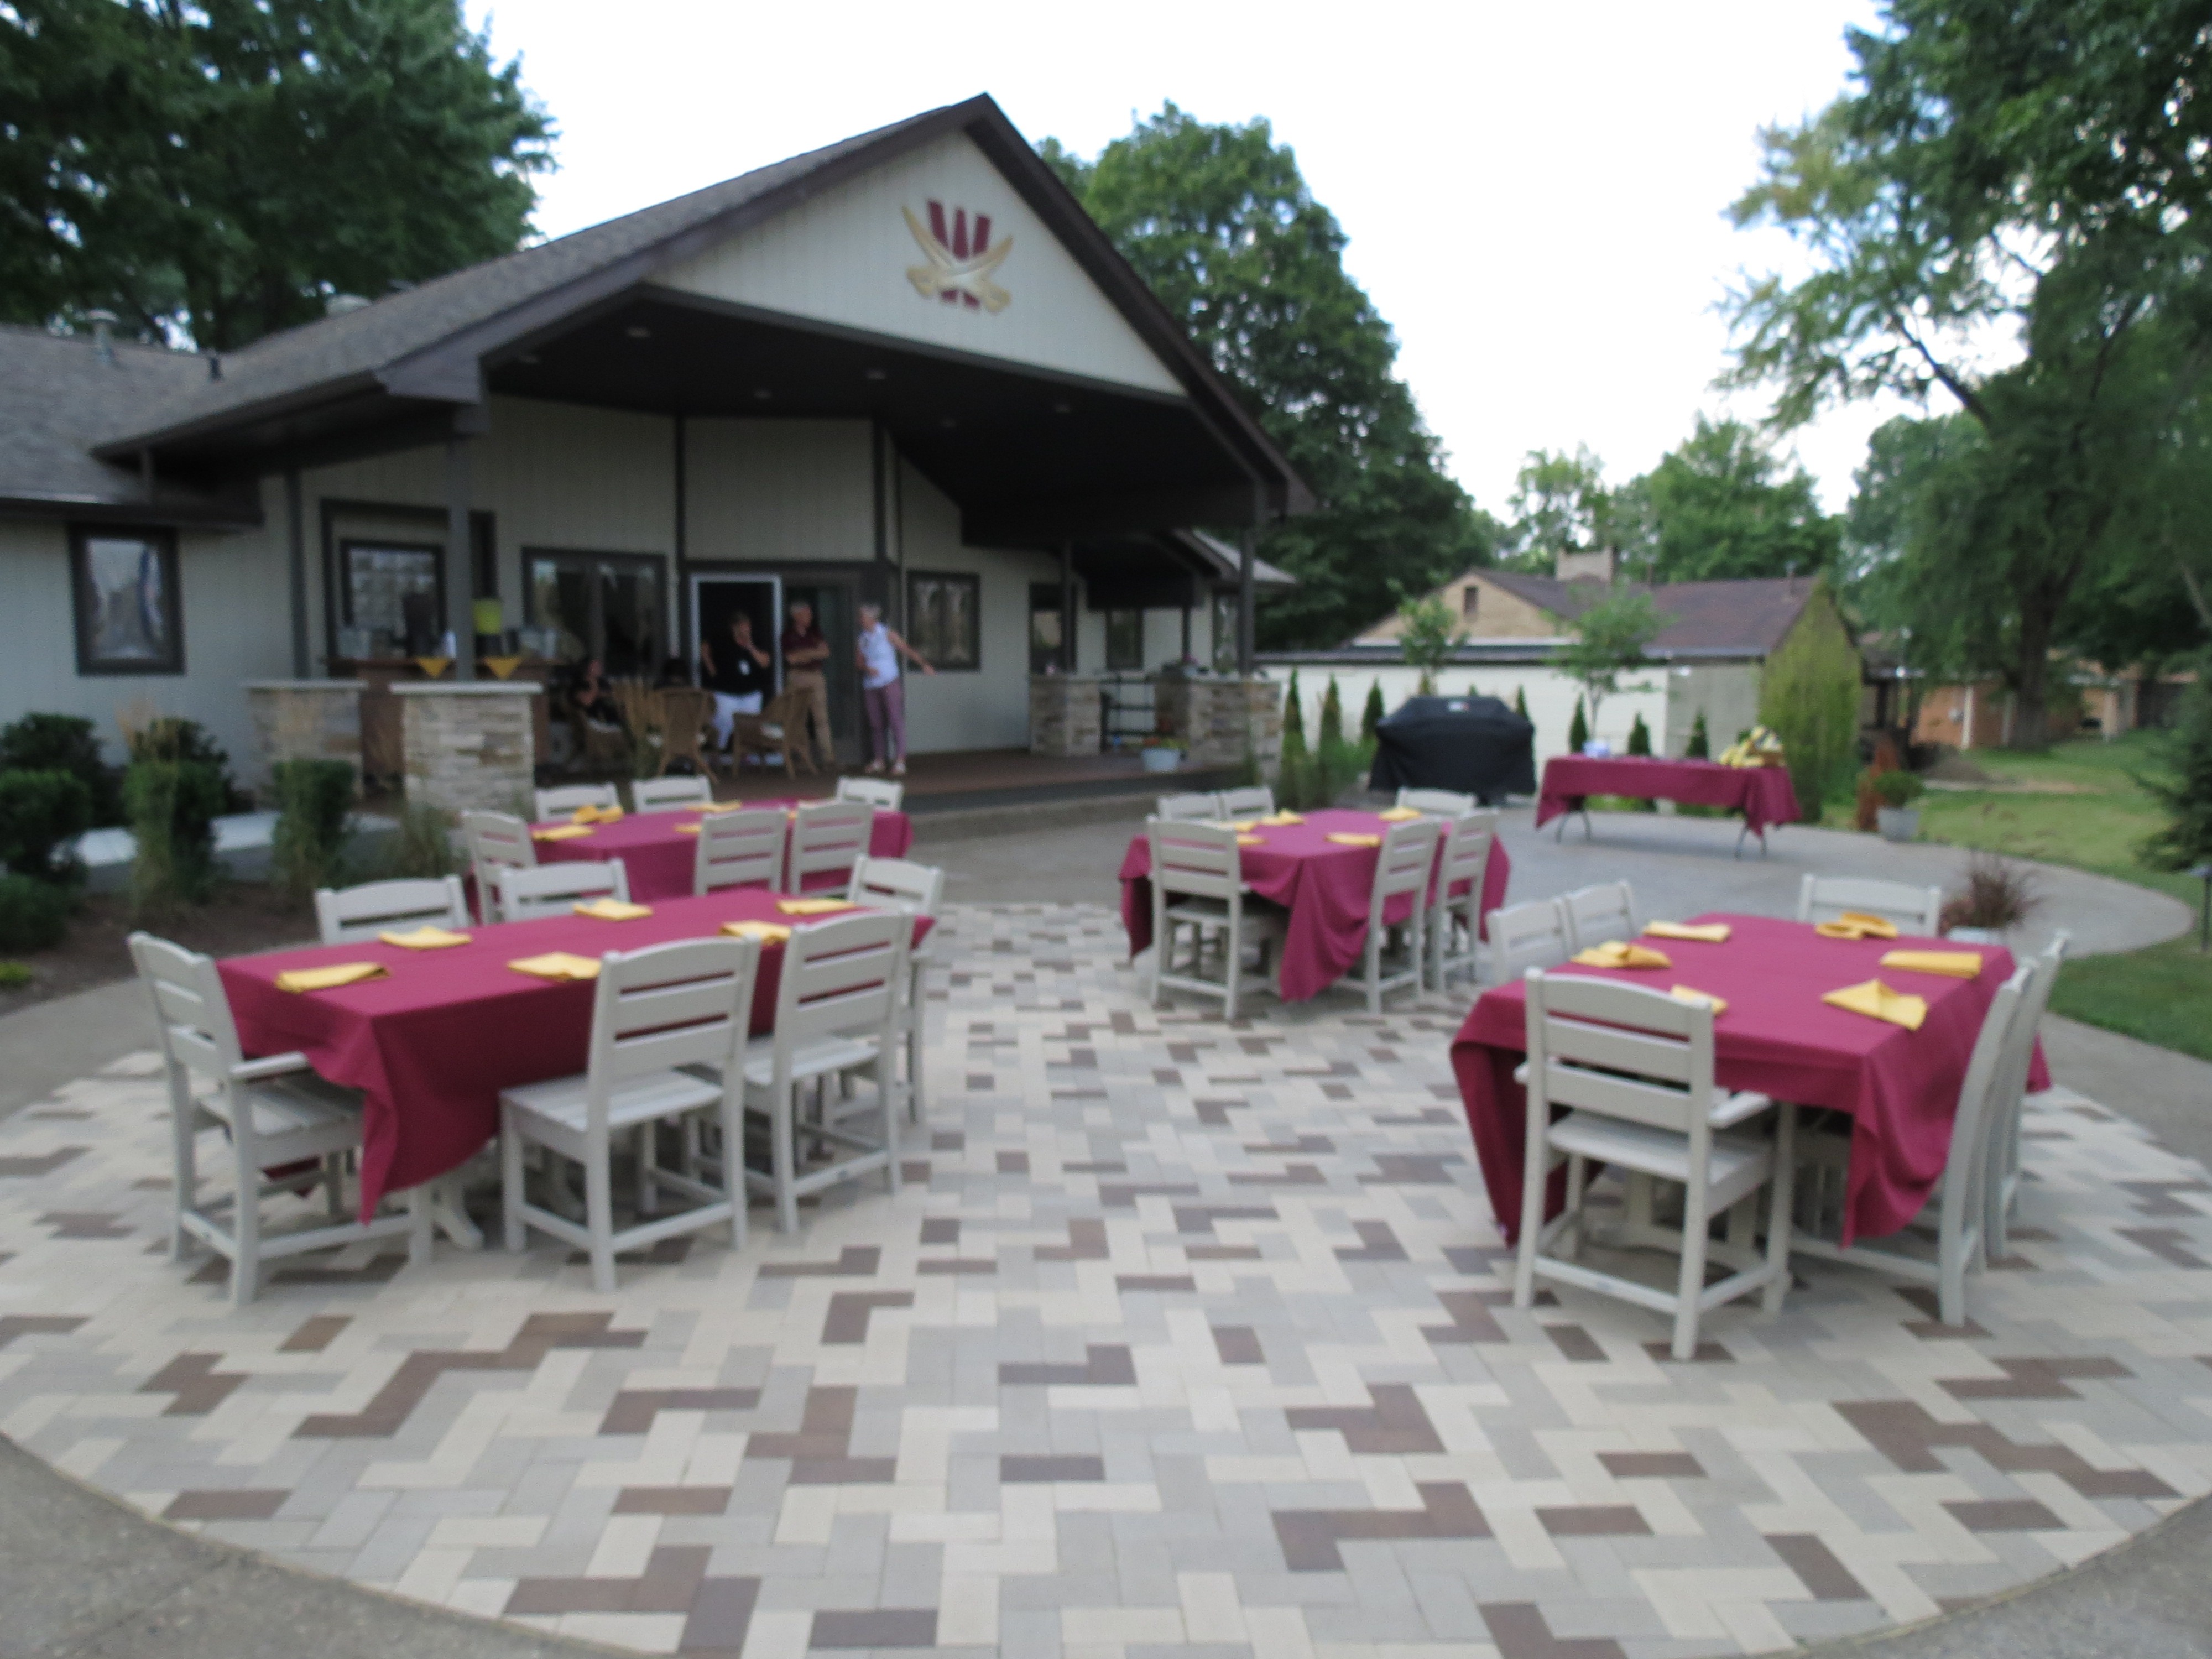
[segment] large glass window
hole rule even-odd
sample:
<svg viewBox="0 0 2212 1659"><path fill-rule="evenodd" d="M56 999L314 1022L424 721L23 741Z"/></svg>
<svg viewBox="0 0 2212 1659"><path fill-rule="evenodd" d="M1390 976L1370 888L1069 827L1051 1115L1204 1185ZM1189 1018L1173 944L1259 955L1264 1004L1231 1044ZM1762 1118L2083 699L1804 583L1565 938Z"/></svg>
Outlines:
<svg viewBox="0 0 2212 1659"><path fill-rule="evenodd" d="M1110 610L1105 613L1106 666L1112 671L1130 671L1144 667L1144 612L1139 609Z"/></svg>
<svg viewBox="0 0 2212 1659"><path fill-rule="evenodd" d="M1237 665L1237 601L1236 593L1218 593L1213 596L1212 609L1212 665L1217 672L1233 672Z"/></svg>
<svg viewBox="0 0 2212 1659"><path fill-rule="evenodd" d="M980 578L973 574L915 571L908 574L907 637L909 644L939 671L973 671L980 668Z"/></svg>
<svg viewBox="0 0 2212 1659"><path fill-rule="evenodd" d="M82 674L181 673L184 670L182 629L175 544L168 532L73 531L71 543L78 672Z"/></svg>
<svg viewBox="0 0 2212 1659"><path fill-rule="evenodd" d="M342 623L356 631L352 637L362 655L373 658L436 654L446 626L441 580L442 553L437 546L349 540L340 545Z"/></svg>
<svg viewBox="0 0 2212 1659"><path fill-rule="evenodd" d="M529 623L557 634L556 655L572 662L597 658L609 678L654 678L667 653L664 562L657 556L525 550Z"/></svg>

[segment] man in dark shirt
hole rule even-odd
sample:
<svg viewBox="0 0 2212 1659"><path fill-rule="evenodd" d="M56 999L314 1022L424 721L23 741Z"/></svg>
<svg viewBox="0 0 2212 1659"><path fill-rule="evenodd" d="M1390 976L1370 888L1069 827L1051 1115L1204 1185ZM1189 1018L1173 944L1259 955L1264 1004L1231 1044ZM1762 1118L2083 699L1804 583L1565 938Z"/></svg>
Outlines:
<svg viewBox="0 0 2212 1659"><path fill-rule="evenodd" d="M789 621L781 639L788 690L799 694L799 704L787 726L785 736L791 746L793 763L803 763L811 746L815 758L810 769L835 769L835 753L830 733L826 678L823 668L831 653L816 621L811 605L802 601L789 605Z"/></svg>
<svg viewBox="0 0 2212 1659"><path fill-rule="evenodd" d="M759 714L770 681L771 657L753 641L750 616L741 609L730 616L728 636L719 642L702 636L700 650L702 684L716 696L716 712L713 724L717 744L727 746L735 715Z"/></svg>

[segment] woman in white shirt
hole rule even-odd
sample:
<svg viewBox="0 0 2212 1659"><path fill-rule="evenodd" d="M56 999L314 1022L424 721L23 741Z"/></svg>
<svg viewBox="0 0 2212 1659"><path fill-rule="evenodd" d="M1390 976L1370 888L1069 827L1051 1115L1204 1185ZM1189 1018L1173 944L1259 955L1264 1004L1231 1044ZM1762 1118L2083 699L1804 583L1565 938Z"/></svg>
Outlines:
<svg viewBox="0 0 2212 1659"><path fill-rule="evenodd" d="M873 775L888 769L895 775L903 775L905 747L903 690L899 659L902 655L926 673L935 674L934 667L883 623L880 606L866 603L859 608L860 626L856 642L856 654L861 678L872 755L865 769Z"/></svg>

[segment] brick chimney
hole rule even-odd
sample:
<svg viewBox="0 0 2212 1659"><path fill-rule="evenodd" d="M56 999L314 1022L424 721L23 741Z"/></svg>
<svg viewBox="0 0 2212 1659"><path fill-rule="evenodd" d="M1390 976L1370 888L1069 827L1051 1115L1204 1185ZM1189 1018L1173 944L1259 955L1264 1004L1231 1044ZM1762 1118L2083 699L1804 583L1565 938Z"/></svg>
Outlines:
<svg viewBox="0 0 2212 1659"><path fill-rule="evenodd" d="M1618 559L1617 550L1610 547L1596 549L1561 550L1556 556L1555 577L1561 580L1592 580L1610 586L1615 579Z"/></svg>

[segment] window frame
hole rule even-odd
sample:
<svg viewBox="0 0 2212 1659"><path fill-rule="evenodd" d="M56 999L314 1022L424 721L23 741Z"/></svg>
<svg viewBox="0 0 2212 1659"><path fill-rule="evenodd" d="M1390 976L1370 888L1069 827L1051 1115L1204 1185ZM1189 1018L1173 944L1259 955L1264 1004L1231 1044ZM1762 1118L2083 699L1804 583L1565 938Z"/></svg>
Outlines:
<svg viewBox="0 0 2212 1659"><path fill-rule="evenodd" d="M186 672L179 557L174 529L161 526L74 524L68 526L69 564L76 671L78 677L177 676ZM89 544L94 541L137 541L155 550L161 587L161 619L167 647L165 655L153 659L103 657L96 652L94 634L96 608L92 603Z"/></svg>
<svg viewBox="0 0 2212 1659"><path fill-rule="evenodd" d="M983 637L981 573L911 568L904 572L903 615L906 626L902 632L909 646L925 658L940 673L981 672L983 665ZM917 583L932 582L963 586L969 592L967 614L973 635L969 662L950 665L920 641L915 620L920 610L915 601Z"/></svg>
<svg viewBox="0 0 2212 1659"><path fill-rule="evenodd" d="M520 550L523 613L529 626L542 628L549 625L540 611L533 565L542 560L600 564L649 574L654 582L658 626L666 633L672 594L671 560L666 555L653 552L603 550L580 548L525 544ZM592 637L584 637L585 661L595 659L605 664L606 653L605 614L597 579L590 586L590 613L586 621ZM641 671L644 678L655 679L668 656L678 653L670 648L675 636L672 633L662 641L657 659ZM684 659L696 668L696 658Z"/></svg>
<svg viewBox="0 0 2212 1659"><path fill-rule="evenodd" d="M441 544L417 543L372 536L351 536L340 538L337 547L337 611L339 628L349 629L360 627L355 611L354 558L357 552L397 552L428 555L430 558L434 579L434 607L438 635L443 635L448 621L445 550ZM395 654L404 653L404 634L395 647ZM370 660L392 660L371 657Z"/></svg>
<svg viewBox="0 0 2212 1659"><path fill-rule="evenodd" d="M1104 611L1105 666L1109 672L1139 672L1145 667L1145 611L1139 607L1110 607ZM1115 633L1117 623L1126 627L1133 626L1135 637L1133 655L1117 652Z"/></svg>

